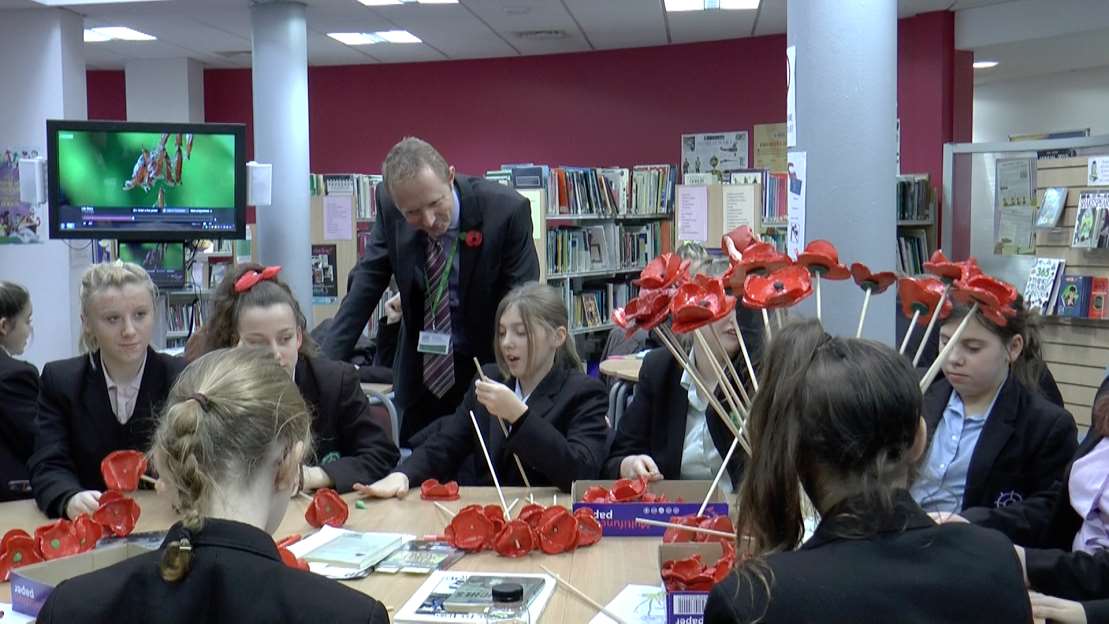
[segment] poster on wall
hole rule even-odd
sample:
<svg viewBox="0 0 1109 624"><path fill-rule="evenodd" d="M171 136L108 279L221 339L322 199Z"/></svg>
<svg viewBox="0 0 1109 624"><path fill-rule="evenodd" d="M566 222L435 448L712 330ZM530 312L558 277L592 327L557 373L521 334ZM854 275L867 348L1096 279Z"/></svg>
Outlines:
<svg viewBox="0 0 1109 624"><path fill-rule="evenodd" d="M755 124L753 128L754 140L754 168L759 169L766 169L775 173L780 173L786 171L786 123L777 123L775 124Z"/></svg>
<svg viewBox="0 0 1109 624"><path fill-rule="evenodd" d="M5 148L0 151L0 244L25 244L42 242L40 235L42 228L42 211L44 206L33 206L20 200L20 189L18 164L20 159L38 157L39 150L25 148Z"/></svg>
<svg viewBox="0 0 1109 624"><path fill-rule="evenodd" d="M1104 186L1109 185L1109 155L1102 155L1100 156L1093 156L1088 158L1088 178L1087 185L1092 186Z"/></svg>
<svg viewBox="0 0 1109 624"><path fill-rule="evenodd" d="M787 74L786 78L787 86L786 143L787 147L796 147L797 143L796 128L796 104L795 95L796 73L796 46L790 46L786 48Z"/></svg>
<svg viewBox="0 0 1109 624"><path fill-rule="evenodd" d="M337 245L312 245L312 276L313 304L320 305L333 304L337 302L338 292L336 276L337 266Z"/></svg>
<svg viewBox="0 0 1109 624"><path fill-rule="evenodd" d="M1000 255L1034 254L1035 192L1035 159L1025 158L997 159L995 169L994 252Z"/></svg>
<svg viewBox="0 0 1109 624"><path fill-rule="evenodd" d="M787 209L788 221L787 244L787 253L795 259L805 247L806 197L807 191L807 174L806 169L807 153L803 151L791 151L788 155L787 171L788 177L788 200Z"/></svg>
<svg viewBox="0 0 1109 624"><path fill-rule="evenodd" d="M685 174L710 173L714 175L717 183L726 182L725 176L733 171L746 169L748 164L749 139L747 130L711 133L682 134L682 165L683 183Z"/></svg>

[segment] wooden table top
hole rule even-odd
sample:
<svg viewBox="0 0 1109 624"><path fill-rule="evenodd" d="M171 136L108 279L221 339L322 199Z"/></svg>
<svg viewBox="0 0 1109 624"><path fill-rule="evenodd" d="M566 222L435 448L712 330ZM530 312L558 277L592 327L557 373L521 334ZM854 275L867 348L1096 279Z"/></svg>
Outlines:
<svg viewBox="0 0 1109 624"><path fill-rule="evenodd" d="M634 383L638 382L640 369L643 362L642 358L630 357L622 357L618 358L610 358L605 360L600 363L600 372L605 375Z"/></svg>
<svg viewBox="0 0 1109 624"><path fill-rule="evenodd" d="M467 554L449 569L459 571L543 573L539 565L545 565L602 604L606 604L627 584L660 584L657 566L657 549L660 539L605 537L595 545L559 555L544 555L539 550L519 559L503 558L492 552ZM353 530L409 533L420 536L440 533L450 520L429 501L421 501L417 488L406 499L366 500L366 509L355 508L353 494L344 496L350 505L350 515L345 528ZM428 577L417 575L371 575L365 579L342 581L357 590L373 596L396 612ZM597 614L593 608L560 586L555 591L540 620L541 624L585 624ZM176 520L165 500L153 492L145 490L133 494L143 510L135 532L165 530ZM31 531L48 520L30 500L0 504L0 535L13 527ZM303 520L307 501L298 498L291 501L285 517L274 537L281 538L294 533L306 535L314 530ZM462 487L461 500L444 503L453 512L470 503L491 504L499 502L494 488ZM557 492L559 505L569 506L569 496L551 488L532 488L537 502L548 506ZM518 511L525 501L526 488L505 488L507 501L520 496L521 500L514 509ZM10 602L10 583L2 583L0 587L0 601Z"/></svg>

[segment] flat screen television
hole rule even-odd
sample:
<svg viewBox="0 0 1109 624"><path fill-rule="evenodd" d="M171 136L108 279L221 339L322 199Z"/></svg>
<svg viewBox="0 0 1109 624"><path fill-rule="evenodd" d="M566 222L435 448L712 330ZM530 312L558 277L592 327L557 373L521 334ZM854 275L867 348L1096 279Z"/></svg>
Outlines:
<svg viewBox="0 0 1109 624"><path fill-rule="evenodd" d="M238 124L204 124L101 122L48 120L49 237L65 239L106 239L152 241L182 241L198 239L241 239L245 237L246 171L245 125Z"/></svg>
<svg viewBox="0 0 1109 624"><path fill-rule="evenodd" d="M176 289L183 288L186 282L185 243L181 242L143 242L121 241L119 245L119 259L126 262L130 262L142 266L147 272L156 286L161 289Z"/></svg>

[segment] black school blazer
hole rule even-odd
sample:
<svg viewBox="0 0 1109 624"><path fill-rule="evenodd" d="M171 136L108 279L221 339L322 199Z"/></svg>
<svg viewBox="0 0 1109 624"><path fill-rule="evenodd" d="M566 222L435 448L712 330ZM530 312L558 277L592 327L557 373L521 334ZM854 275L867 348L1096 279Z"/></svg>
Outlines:
<svg viewBox="0 0 1109 624"><path fill-rule="evenodd" d="M43 369L34 453L29 462L33 492L39 508L50 517L64 516L64 505L68 498L82 490L104 490L106 486L101 475L100 462L110 452L123 449L149 450L160 409L178 375L186 367L183 359L158 353L148 347L147 358L133 415L125 425L120 424L111 408L99 352L47 363Z"/></svg>
<svg viewBox="0 0 1109 624"><path fill-rule="evenodd" d="M665 347L651 350L645 357L631 402L618 424L615 438L602 472L606 478L620 478L620 463L626 456L644 454L653 458L665 479L679 479L689 406L687 390L680 384L684 370ZM722 459L726 455L734 436L710 405L706 410L707 428ZM727 468L734 490L738 489L746 454L741 447L737 448ZM737 371L746 367L742 364Z"/></svg>
<svg viewBox="0 0 1109 624"><path fill-rule="evenodd" d="M765 558L771 580L769 597L763 584L734 573L712 590L705 608L705 624L790 623L854 624L864 622L909 624L956 623L978 624L984 622L1031 623L1031 610L1020 566L1011 542L1000 533L965 524L936 525L902 489L896 496L895 513L879 517L878 533L862 539L842 539L846 525L841 515L822 521L813 537L795 551L772 554Z"/></svg>
<svg viewBox="0 0 1109 624"><path fill-rule="evenodd" d="M459 174L455 176L455 188L459 195L459 290L461 318L451 319L454 324L460 323L471 353L460 353L455 362L469 362L472 356L486 363L494 360L495 313L499 302L513 287L539 278L538 258L533 242L530 206L526 198L513 190L491 181ZM424 322L427 235L407 224L382 184L377 189L378 213L366 251L351 271L350 286L334 319L324 350L326 355L336 360L346 360L393 276L401 295L403 319L393 365L397 406L403 411L423 395L423 355L417 352L418 336ZM464 241L467 232L481 233L480 243L472 245ZM469 369L462 366L463 373L470 375Z"/></svg>
<svg viewBox="0 0 1109 624"><path fill-rule="evenodd" d="M399 451L386 433L371 417L369 404L353 366L323 358L308 357L301 355L295 368L295 383L312 411L312 429L317 463L332 479L336 490L343 493L351 491L355 483L370 484L387 475L394 467L399 459Z"/></svg>
<svg viewBox="0 0 1109 624"><path fill-rule="evenodd" d="M507 440L496 420L476 398L472 383L463 402L453 415L445 418L442 427L396 469L409 478L411 487L416 488L427 478L436 478L442 481L458 478L459 473L477 475L475 482L462 485L493 485L492 478L476 437L469 413L472 409L503 487L524 485L512 455L516 454L524 466L530 483L535 486L554 485L568 492L574 480L598 479L605 452L608 427L605 419L607 410L607 393L603 383L575 369L556 367L535 387L527 402L527 411L513 426ZM495 365L486 365L482 368L489 378L500 382L503 378ZM503 382L510 388L515 388L516 380L511 378Z"/></svg>
<svg viewBox="0 0 1109 624"><path fill-rule="evenodd" d="M133 622L239 624L251 622L389 624L387 612L381 603L369 596L316 574L291 568L282 563L272 537L254 526L226 520L207 519L201 531L190 536L193 556L190 570L183 580L173 584L163 581L159 574L160 550L126 560L101 570L62 582L52 592L38 616L39 623L104 622ZM178 523L169 532L162 546L185 535Z"/></svg>
<svg viewBox="0 0 1109 624"><path fill-rule="evenodd" d="M1077 446L1077 431L1073 417L1065 410L1053 404L1043 397L1028 391L1013 375L1009 375L988 417L972 455L968 471L962 509L981 506L998 507L1017 502L1048 489L1061 477ZM945 379L934 382L923 397L923 412L930 438L935 433L953 389L949 381Z"/></svg>
<svg viewBox="0 0 1109 624"><path fill-rule="evenodd" d="M37 369L32 365L12 357L0 347L0 502L30 497L28 493L17 487L13 489L8 486L14 482L25 482L30 479L26 463L33 451L36 415L40 380Z"/></svg>

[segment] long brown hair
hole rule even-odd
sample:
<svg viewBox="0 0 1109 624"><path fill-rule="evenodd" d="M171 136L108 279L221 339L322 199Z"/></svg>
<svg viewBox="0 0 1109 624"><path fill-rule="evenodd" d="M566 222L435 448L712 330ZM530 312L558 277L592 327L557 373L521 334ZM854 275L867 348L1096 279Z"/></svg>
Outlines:
<svg viewBox="0 0 1109 624"><path fill-rule="evenodd" d="M566 306L562 298L553 287L535 282L528 282L514 288L500 301L495 316L495 327L499 327L502 316L510 307L517 307L528 337L528 366L533 366L535 362L535 346L537 342L537 329L541 328L551 333L561 327L569 328ZM582 363L576 349L573 336L568 336L556 353L553 367L581 369ZM501 352L499 333L499 328L494 338L493 348L497 364L506 379L509 375L507 363Z"/></svg>
<svg viewBox="0 0 1109 624"><path fill-rule="evenodd" d="M205 345L204 352L222 348L229 348L238 344L238 318L244 308L267 307L278 304L286 304L292 309L296 323L302 334L302 342L299 351L300 355L313 356L318 355L318 347L307 331L307 322L297 299L288 286L279 277L259 282L243 293L236 293L234 286L240 277L251 271L262 272L266 267L256 263L245 263L238 266L236 270L227 274L218 286L212 300L212 313L203 330Z"/></svg>
<svg viewBox="0 0 1109 624"><path fill-rule="evenodd" d="M1014 377L1030 392L1043 395L1040 383L1046 367L1042 354L1042 342L1039 330L1041 319L1038 313L1029 312L1024 305L1022 297L1019 295L1011 307L1014 312L1012 316L1007 317L1006 326L999 326L982 315L980 310L975 312L975 320L997 337L1006 351L1012 339L1018 335L1022 336L1023 346L1021 353L1011 365L1010 370ZM944 325L951 323L957 324L969 314L970 307L963 305L955 305L950 316L943 320Z"/></svg>

